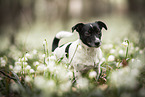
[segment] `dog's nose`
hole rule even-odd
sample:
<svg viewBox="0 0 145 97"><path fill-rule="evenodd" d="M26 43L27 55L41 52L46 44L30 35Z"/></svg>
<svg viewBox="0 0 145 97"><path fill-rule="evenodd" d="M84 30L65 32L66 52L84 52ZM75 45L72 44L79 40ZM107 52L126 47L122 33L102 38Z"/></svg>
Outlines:
<svg viewBox="0 0 145 97"><path fill-rule="evenodd" d="M95 42L95 45L98 46L100 45L100 42Z"/></svg>

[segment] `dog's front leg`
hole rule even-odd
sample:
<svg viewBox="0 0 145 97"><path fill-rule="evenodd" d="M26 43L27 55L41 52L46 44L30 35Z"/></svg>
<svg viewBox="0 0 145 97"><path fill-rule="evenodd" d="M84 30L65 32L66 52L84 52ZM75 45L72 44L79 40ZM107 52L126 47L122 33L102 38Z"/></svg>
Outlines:
<svg viewBox="0 0 145 97"><path fill-rule="evenodd" d="M98 81L101 71L101 67L100 69L102 62L103 64L102 60L100 63L99 61L98 68L98 72L97 79Z"/></svg>

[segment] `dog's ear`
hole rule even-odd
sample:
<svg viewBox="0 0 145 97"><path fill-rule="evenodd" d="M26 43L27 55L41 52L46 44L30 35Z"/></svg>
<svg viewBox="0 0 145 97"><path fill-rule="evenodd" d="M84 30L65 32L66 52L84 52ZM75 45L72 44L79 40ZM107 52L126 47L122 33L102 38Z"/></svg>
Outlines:
<svg viewBox="0 0 145 97"><path fill-rule="evenodd" d="M84 25L83 23L80 23L76 24L76 25L72 27L72 31L73 33L75 29L76 31L79 32L82 30L82 29Z"/></svg>
<svg viewBox="0 0 145 97"><path fill-rule="evenodd" d="M101 21L95 21L97 22L94 22L98 24L100 29L102 29L102 27L106 29L104 30L107 30L107 28L106 24Z"/></svg>

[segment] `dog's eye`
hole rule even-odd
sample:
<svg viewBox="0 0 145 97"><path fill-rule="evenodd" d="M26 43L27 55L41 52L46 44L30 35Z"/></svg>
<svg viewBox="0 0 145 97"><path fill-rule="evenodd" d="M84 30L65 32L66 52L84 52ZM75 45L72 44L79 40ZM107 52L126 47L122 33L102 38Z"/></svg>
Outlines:
<svg viewBox="0 0 145 97"><path fill-rule="evenodd" d="M90 36L92 35L88 32L85 32L85 36Z"/></svg>

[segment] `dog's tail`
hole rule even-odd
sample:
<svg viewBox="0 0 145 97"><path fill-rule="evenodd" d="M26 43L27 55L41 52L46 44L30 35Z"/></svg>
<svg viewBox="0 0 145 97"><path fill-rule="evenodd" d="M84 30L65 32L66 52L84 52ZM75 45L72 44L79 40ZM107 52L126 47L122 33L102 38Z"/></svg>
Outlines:
<svg viewBox="0 0 145 97"><path fill-rule="evenodd" d="M58 46L58 42L59 44L60 39L72 36L73 34L73 33L65 31L60 31L59 34L58 32L54 38L52 46L52 53Z"/></svg>

